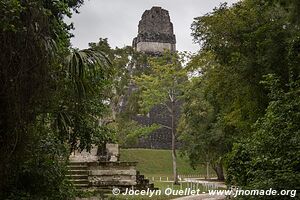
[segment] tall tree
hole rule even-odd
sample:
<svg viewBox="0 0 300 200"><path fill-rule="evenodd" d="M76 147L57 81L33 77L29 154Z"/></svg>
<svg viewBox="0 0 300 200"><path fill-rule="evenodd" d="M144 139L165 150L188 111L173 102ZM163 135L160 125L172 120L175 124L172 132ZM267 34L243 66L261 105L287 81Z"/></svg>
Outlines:
<svg viewBox="0 0 300 200"><path fill-rule="evenodd" d="M154 58L150 60L150 64L149 66L151 71L148 75L144 74L137 78L136 79L136 83L138 87L141 91L141 99L139 103L141 107L145 112L149 112L153 107L159 105L165 107L167 111L171 118L170 124L158 124L161 126L170 129L172 134L172 149L173 169L174 183L179 185L178 179L176 157L176 135L177 119L176 106L178 106L183 92L184 84L187 80L186 71L184 70L177 54L168 53L166 52L162 57Z"/></svg>
<svg viewBox="0 0 300 200"><path fill-rule="evenodd" d="M0 118L0 192L0 199L68 199L70 195L64 175L64 168L69 152L69 146L77 146L77 142L81 139L80 148L88 148L93 139L93 135L105 135L94 123L93 116L102 114L103 98L101 91L109 78L109 71L107 59L101 53L97 53L90 50L76 51L70 51L69 39L71 35L69 31L71 27L64 22L63 17L71 16L72 10L76 11L83 2L82 0L50 1L43 0L23 1L18 0L10 1L0 0L1 29L0 40L2 50L0 57L1 64L0 73L0 105L1 109ZM93 84L97 85L92 89Z"/></svg>
<svg viewBox="0 0 300 200"><path fill-rule="evenodd" d="M225 143L229 150L234 146L234 150L227 164L229 168L227 175L238 184L245 187L266 186L265 181L281 184L280 180L293 174L298 178L298 168L293 165L299 161L291 162L291 157L298 153L293 143L299 139L291 136L284 131L291 129L292 135L298 135L297 130L291 127L297 127L296 121L291 120L292 115L298 116L297 101L295 89L299 79L299 24L292 15L299 9L290 5L298 5L297 1L284 1L285 5L273 4L280 1L245 0L237 3L230 7L224 4L205 16L196 18L192 26L194 39L201 44L202 48L199 54L192 61L195 68L200 70L201 74L199 87L202 88L203 94L196 98L200 102L209 102L217 116L216 120L208 123L212 126L218 124L226 141ZM274 98L268 94L269 90L261 82L267 74L277 77L276 81L268 79L268 82L274 84L271 91L277 91L282 94ZM276 159L290 167L288 173L276 174L276 170L282 170L282 166L276 163ZM268 158L272 153L272 147L282 146L282 150L274 155L277 159ZM208 53L213 56L210 62L200 62ZM276 128L276 121L283 130L281 135ZM284 137L289 144L294 150L285 147ZM283 152L292 156L285 159L281 156ZM219 134L215 131L215 135L207 134L211 139ZM277 136L283 139L276 144ZM284 197L271 197L278 200ZM278 122L277 119L282 120L283 124ZM292 180L291 185L297 186ZM237 145L241 140L243 144ZM263 144L270 141L274 143ZM251 167L246 169L248 163ZM267 145L272 145L268 150ZM286 128L284 124L290 124Z"/></svg>
<svg viewBox="0 0 300 200"><path fill-rule="evenodd" d="M179 125L180 139L182 142L182 150L189 158L192 166L199 164L210 164L217 175L219 180L224 180L223 164L224 156L231 150L232 137L225 135L224 127L219 120L220 105L215 99L215 97L211 94L210 86L220 80L216 78L210 81L210 78L214 77L219 64L215 60L214 55L210 52L204 52L193 56L187 66L187 68L193 75L186 86L183 98L184 100L182 112Z"/></svg>
<svg viewBox="0 0 300 200"><path fill-rule="evenodd" d="M269 2L257 0L247 0L236 3L231 8L224 4L205 16L196 18L192 25L192 33L196 42L200 43L202 48L198 55L193 58L190 64L194 69L200 71L199 83L203 95L193 96L200 102L207 102L212 106L217 120L210 122L211 127L216 123L226 140L223 147L226 151L222 155L223 159L227 152L230 151L233 143L241 138L249 137L253 130L253 125L259 117L263 116L269 101L267 90L259 83L267 73L273 73L277 75L283 85L288 83L291 68L287 66L289 50L289 40L292 26L288 22L289 15L283 7L270 6ZM208 137L214 140L214 134ZM215 135L219 135L216 129ZM293 73L298 73L296 69Z"/></svg>

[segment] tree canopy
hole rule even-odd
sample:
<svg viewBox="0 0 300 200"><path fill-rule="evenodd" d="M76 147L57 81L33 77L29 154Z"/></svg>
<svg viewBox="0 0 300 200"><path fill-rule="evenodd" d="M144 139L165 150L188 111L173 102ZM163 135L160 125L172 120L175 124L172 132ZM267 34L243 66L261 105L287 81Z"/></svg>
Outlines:
<svg viewBox="0 0 300 200"><path fill-rule="evenodd" d="M88 149L95 138L101 141L107 140L110 136L104 127L99 126L96 119L102 115L105 106L103 102L106 97L103 91L110 83L110 62L102 52L96 52L91 49L83 50L71 50L69 41L71 25L67 25L62 19L67 16L71 16L72 11L77 11L83 0L55 1L36 0L32 1L8 1L2 0L0 4L1 26L0 43L2 51L0 59L1 63L0 74L1 80L0 95L0 152L0 199L68 199L72 197L71 186L66 182L65 171L68 157L71 149L77 148L82 149Z"/></svg>
<svg viewBox="0 0 300 200"><path fill-rule="evenodd" d="M189 68L193 71L197 71L199 76L193 78L185 95L184 113L181 122L181 129L185 131L182 137L186 144L184 150L194 163L204 161L207 154L213 164L217 161L226 165L228 181L241 187L264 188L273 187L277 184L279 189L288 188L297 189L297 179L299 173L297 156L299 152L299 145L294 145L294 141L299 143L296 121L299 114L298 103L299 97L297 96L299 76L299 49L299 25L294 14L299 10L296 1L275 1L245 0L237 3L230 7L224 4L205 16L196 18L192 25L192 33L195 41L201 45L201 49L198 54L193 56ZM285 181L290 185L285 187L282 185ZM291 157L282 157L283 152ZM269 197L278 200L284 197ZM191 146L188 145L189 141L194 141Z"/></svg>
<svg viewBox="0 0 300 200"><path fill-rule="evenodd" d="M139 103L144 112L149 113L151 109L155 106L160 106L164 108L166 112L171 118L170 122L166 121L159 124L161 126L170 129L172 134L172 155L173 161L174 183L178 185L178 178L176 160L176 144L177 136L176 132L178 117L178 113L176 107L180 105L180 100L183 94L184 86L187 80L187 74L180 61L179 55L177 53L165 52L162 56L151 59L149 64L150 70L150 74L143 74L139 77L137 77L135 81L138 87L141 92L141 98ZM159 114L166 114L162 112Z"/></svg>

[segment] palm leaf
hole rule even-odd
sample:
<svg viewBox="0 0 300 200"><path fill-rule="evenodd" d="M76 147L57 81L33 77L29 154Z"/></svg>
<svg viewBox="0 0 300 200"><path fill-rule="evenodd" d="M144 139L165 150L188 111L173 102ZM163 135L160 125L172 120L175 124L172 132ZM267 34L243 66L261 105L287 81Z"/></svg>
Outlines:
<svg viewBox="0 0 300 200"><path fill-rule="evenodd" d="M111 63L107 57L101 52L95 51L91 49L86 49L82 50L73 50L70 54L66 59L66 66L68 66L68 78L70 78L74 84L75 90L79 98L85 97L87 93L93 92L93 87L88 79L99 78L103 79L103 81L109 79L111 72Z"/></svg>

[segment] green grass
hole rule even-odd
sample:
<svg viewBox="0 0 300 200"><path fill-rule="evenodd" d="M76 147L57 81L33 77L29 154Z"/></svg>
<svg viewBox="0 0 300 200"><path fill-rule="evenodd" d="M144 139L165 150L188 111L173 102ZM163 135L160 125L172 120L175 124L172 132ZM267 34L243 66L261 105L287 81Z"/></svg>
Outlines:
<svg viewBox="0 0 300 200"><path fill-rule="evenodd" d="M121 149L120 155L121 161L134 161L138 162L137 168L141 173L148 177L172 177L173 172L172 169L172 159L171 150L165 150L143 149ZM189 165L189 161L186 157L182 157L178 154L177 162L178 170L178 175L200 175L205 176L206 172L206 167L202 165L197 166L195 170ZM212 171L210 168L210 174Z"/></svg>
<svg viewBox="0 0 300 200"><path fill-rule="evenodd" d="M121 161L127 161L138 162L137 169L144 175L150 179L150 181L154 183L155 187L163 191L164 189L168 188L172 188L176 190L182 189L183 190L190 187L189 183L183 182L179 185L174 185L171 181L173 173L172 169L172 159L171 150L165 150L143 149L121 149L120 156ZM206 167L200 164L195 170L189 165L189 161L186 157L182 157L178 154L177 162L179 175L194 175L198 177L200 175L204 176L206 173ZM110 193L107 200L168 200L180 197L178 196L174 196L160 195L162 196L157 195L152 197L142 196L126 196L122 195L114 196ZM207 189L200 185L196 188L201 190L199 191L204 191ZM169 182L166 182L166 177L168 177ZM156 177L153 182L152 177ZM212 173L212 169L210 169L210 173ZM162 181L158 178L161 177Z"/></svg>
<svg viewBox="0 0 300 200"><path fill-rule="evenodd" d="M165 150L143 149L121 149L120 156L121 154L120 161L127 161L138 162L137 169L144 175L152 182L154 183L155 187L161 190L168 188L179 189L184 189L189 187L188 183L183 183L179 186L174 186L172 182L166 182L166 177L168 177L170 181L173 174L171 150ZM206 174L206 168L204 165L200 165L193 169L189 164L188 158L182 157L178 154L177 162L178 170L178 175L189 175L197 177L200 175L205 176ZM177 198L180 196L165 196L167 195L149 197L143 196L124 196L120 195L118 196L110 196L109 200L125 200L129 199L136 200L167 200ZM199 185L199 188L202 192L206 189ZM213 173L211 168L209 173ZM156 177L153 182L152 177ZM160 176L163 179L160 182Z"/></svg>

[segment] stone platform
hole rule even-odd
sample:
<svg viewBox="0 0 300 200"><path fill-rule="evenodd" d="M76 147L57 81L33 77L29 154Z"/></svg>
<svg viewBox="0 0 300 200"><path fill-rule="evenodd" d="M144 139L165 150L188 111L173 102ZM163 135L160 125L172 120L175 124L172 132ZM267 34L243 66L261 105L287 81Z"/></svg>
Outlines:
<svg viewBox="0 0 300 200"><path fill-rule="evenodd" d="M122 190L123 189L131 187L138 189L155 189L153 184L149 184L149 180L145 179L143 175L140 175L136 168L137 162L119 162L119 150L117 144L107 144L106 146L105 155L97 155L98 147L93 146L90 152L85 151L79 152L75 152L70 156L68 168L68 172L67 177L73 184L76 188L81 189L107 189L111 190L112 188L117 187Z"/></svg>
<svg viewBox="0 0 300 200"><path fill-rule="evenodd" d="M74 185L75 187L80 188L89 188L106 189L110 189L114 187L124 188L138 185L137 184L137 179L136 162L100 162L96 161L92 162L85 162L73 161L69 163L68 177Z"/></svg>

